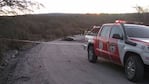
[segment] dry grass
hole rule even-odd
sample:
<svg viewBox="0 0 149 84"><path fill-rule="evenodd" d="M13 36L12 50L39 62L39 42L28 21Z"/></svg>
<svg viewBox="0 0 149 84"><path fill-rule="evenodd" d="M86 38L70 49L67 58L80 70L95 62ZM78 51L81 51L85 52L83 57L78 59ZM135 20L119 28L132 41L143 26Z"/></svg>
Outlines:
<svg viewBox="0 0 149 84"><path fill-rule="evenodd" d="M147 22L149 22L149 15L148 13L146 14L105 14L95 15L87 14L83 15L79 14L52 14L34 15L15 16L11 17L0 17L0 37L5 38L15 39L32 40L51 40L59 38L70 35L79 34L85 32L83 31L90 28L94 25L101 25L101 24L115 21L117 19L121 19L133 21L142 21L148 24ZM0 52L12 48L18 48L18 46L22 46L20 44L16 43L8 42L0 40Z"/></svg>

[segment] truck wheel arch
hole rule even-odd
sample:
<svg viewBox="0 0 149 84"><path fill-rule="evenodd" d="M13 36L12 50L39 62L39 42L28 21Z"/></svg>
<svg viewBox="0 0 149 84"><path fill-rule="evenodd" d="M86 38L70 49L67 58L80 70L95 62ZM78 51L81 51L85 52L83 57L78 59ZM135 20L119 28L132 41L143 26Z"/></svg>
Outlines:
<svg viewBox="0 0 149 84"><path fill-rule="evenodd" d="M123 66L130 55L131 54L133 54L139 57L142 61L143 62L142 58L141 58L140 54L136 53L137 52L127 51L124 56L123 62Z"/></svg>

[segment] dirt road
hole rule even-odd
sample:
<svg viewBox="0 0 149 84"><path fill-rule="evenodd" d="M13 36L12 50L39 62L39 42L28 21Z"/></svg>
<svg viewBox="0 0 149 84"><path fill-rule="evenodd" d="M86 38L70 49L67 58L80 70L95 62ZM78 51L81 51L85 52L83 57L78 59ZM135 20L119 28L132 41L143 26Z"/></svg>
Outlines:
<svg viewBox="0 0 149 84"><path fill-rule="evenodd" d="M83 51L82 43L78 42L72 42L74 41L69 42L63 41L54 41L50 42L47 42L40 44L29 50L25 52L21 58L20 59L16 67L15 71L7 83L10 84L135 84L131 82L130 82L125 78L123 68L119 66L100 60L95 64L89 63L87 59L87 53L84 49ZM148 84L149 82L149 76L145 77L143 82L138 84Z"/></svg>

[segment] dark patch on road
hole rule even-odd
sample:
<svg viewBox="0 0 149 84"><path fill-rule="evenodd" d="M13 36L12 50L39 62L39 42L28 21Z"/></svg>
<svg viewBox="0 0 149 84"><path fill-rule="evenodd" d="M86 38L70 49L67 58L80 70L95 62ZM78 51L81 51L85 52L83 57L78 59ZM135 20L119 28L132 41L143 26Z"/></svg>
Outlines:
<svg viewBox="0 0 149 84"><path fill-rule="evenodd" d="M73 41L75 40L71 37L66 37L62 38L62 41Z"/></svg>

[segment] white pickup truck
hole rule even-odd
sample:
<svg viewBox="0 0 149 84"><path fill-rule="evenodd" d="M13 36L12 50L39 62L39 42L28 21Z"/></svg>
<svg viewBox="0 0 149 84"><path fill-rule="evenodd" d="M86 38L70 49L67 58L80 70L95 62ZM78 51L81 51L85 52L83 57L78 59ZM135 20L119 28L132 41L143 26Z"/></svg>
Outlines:
<svg viewBox="0 0 149 84"><path fill-rule="evenodd" d="M92 43L93 42L93 38L98 34L100 27L101 26L93 26L90 30L85 32L85 38L84 36L85 40L84 45L84 49L88 49L87 48L88 43Z"/></svg>
<svg viewBox="0 0 149 84"><path fill-rule="evenodd" d="M128 80L135 82L140 81L143 79L145 73L144 72L149 66L149 26L144 25L138 22L138 23L135 22L133 23L129 21L117 20L116 19L115 23L107 23L103 24L98 32L99 32L93 39L92 37L92 41L88 43L87 47L88 57L89 62L94 63L96 63L98 57L103 58L113 63L120 65L124 67L125 74Z"/></svg>

